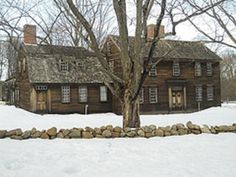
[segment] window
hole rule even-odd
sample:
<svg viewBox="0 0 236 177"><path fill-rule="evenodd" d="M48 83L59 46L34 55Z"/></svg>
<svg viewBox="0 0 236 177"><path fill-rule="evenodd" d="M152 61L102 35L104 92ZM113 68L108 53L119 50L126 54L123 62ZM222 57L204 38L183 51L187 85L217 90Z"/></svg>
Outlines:
<svg viewBox="0 0 236 177"><path fill-rule="evenodd" d="M82 102L87 102L88 92L87 90L87 86L80 86L79 89L79 101Z"/></svg>
<svg viewBox="0 0 236 177"><path fill-rule="evenodd" d="M107 101L107 87L105 86L100 86L100 101L105 102Z"/></svg>
<svg viewBox="0 0 236 177"><path fill-rule="evenodd" d="M212 76L212 72L213 74L212 69L212 63L207 63L207 76Z"/></svg>
<svg viewBox="0 0 236 177"><path fill-rule="evenodd" d="M144 103L144 89L143 87L140 91L139 95L140 101L139 99L140 104Z"/></svg>
<svg viewBox="0 0 236 177"><path fill-rule="evenodd" d="M157 67L155 66L156 67L151 67L151 68L149 72L149 76L156 76L157 74Z"/></svg>
<svg viewBox="0 0 236 177"><path fill-rule="evenodd" d="M21 71L21 61L19 61L18 64L18 70L20 74Z"/></svg>
<svg viewBox="0 0 236 177"><path fill-rule="evenodd" d="M70 103L70 86L63 86L61 87L62 101L61 99L62 103Z"/></svg>
<svg viewBox="0 0 236 177"><path fill-rule="evenodd" d="M149 89L149 102L152 103L157 103L158 101L157 92L157 88L156 87L152 87L150 88Z"/></svg>
<svg viewBox="0 0 236 177"><path fill-rule="evenodd" d="M202 101L202 86L196 86L195 90L196 96L196 101L199 101L197 102Z"/></svg>
<svg viewBox="0 0 236 177"><path fill-rule="evenodd" d="M60 63L60 71L64 72L68 71L68 62L64 61L66 60L61 60Z"/></svg>
<svg viewBox="0 0 236 177"><path fill-rule="evenodd" d="M37 90L44 91L45 89L45 92L48 88L47 85L36 85L35 88Z"/></svg>
<svg viewBox="0 0 236 177"><path fill-rule="evenodd" d="M179 62L174 61L173 64L173 76L180 76L180 67Z"/></svg>
<svg viewBox="0 0 236 177"><path fill-rule="evenodd" d="M213 101L214 99L214 91L213 86L207 86L207 101Z"/></svg>
<svg viewBox="0 0 236 177"><path fill-rule="evenodd" d="M196 62L195 65L195 76L201 76L201 63L200 62Z"/></svg>

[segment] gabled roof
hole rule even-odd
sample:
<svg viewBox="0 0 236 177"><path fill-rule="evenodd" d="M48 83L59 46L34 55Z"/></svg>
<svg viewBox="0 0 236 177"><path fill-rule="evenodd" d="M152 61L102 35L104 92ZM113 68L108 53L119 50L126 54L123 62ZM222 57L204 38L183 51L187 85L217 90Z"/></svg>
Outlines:
<svg viewBox="0 0 236 177"><path fill-rule="evenodd" d="M202 42L194 41L182 41L174 40L160 39L160 40L157 44L156 49L153 56L154 58L158 58L162 57L168 59L178 59L203 60L221 60L221 58L204 45ZM110 37L113 42L115 42L115 45L119 47L120 45L119 36L113 35L108 36ZM147 56L148 54L151 43L148 43L147 45L143 47L144 56ZM129 37L129 43L131 48L131 50L134 43L134 37Z"/></svg>
<svg viewBox="0 0 236 177"><path fill-rule="evenodd" d="M28 71L29 79L31 83L87 83L102 83L106 76L101 72L101 67L95 56L92 52L80 47L55 46L39 45L24 45L28 66ZM64 72L60 71L60 61L62 60L68 62L69 70L68 72Z"/></svg>

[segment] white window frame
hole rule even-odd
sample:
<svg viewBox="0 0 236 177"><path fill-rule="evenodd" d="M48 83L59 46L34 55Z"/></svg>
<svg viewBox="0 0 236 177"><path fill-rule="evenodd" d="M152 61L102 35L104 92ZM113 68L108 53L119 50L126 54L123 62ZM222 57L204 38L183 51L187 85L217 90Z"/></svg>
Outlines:
<svg viewBox="0 0 236 177"><path fill-rule="evenodd" d="M107 87L105 86L100 86L100 101L103 102L107 102L108 100Z"/></svg>
<svg viewBox="0 0 236 177"><path fill-rule="evenodd" d="M156 87L150 87L149 90L149 102L152 103L158 103L158 88Z"/></svg>
<svg viewBox="0 0 236 177"><path fill-rule="evenodd" d="M62 72L66 72L70 69L69 68L68 62L62 59L60 61L60 71Z"/></svg>
<svg viewBox="0 0 236 177"><path fill-rule="evenodd" d="M139 103L142 104L144 103L144 88L141 88L139 95Z"/></svg>
<svg viewBox="0 0 236 177"><path fill-rule="evenodd" d="M88 100L88 90L87 86L79 86L79 102L84 103L86 103Z"/></svg>
<svg viewBox="0 0 236 177"><path fill-rule="evenodd" d="M212 85L208 85L207 88L207 101L213 101L214 99L214 87Z"/></svg>
<svg viewBox="0 0 236 177"><path fill-rule="evenodd" d="M61 87L61 102L64 103L70 103L70 86L66 85L62 86Z"/></svg>
<svg viewBox="0 0 236 177"><path fill-rule="evenodd" d="M212 76L213 74L213 72L212 63L208 62L206 65L207 71L207 76Z"/></svg>
<svg viewBox="0 0 236 177"><path fill-rule="evenodd" d="M202 86L196 86L195 89L195 98L197 102L201 102L203 99L203 90Z"/></svg>
<svg viewBox="0 0 236 177"><path fill-rule="evenodd" d="M173 76L180 76L180 67L179 62L175 61L173 63Z"/></svg>
<svg viewBox="0 0 236 177"><path fill-rule="evenodd" d="M45 91L48 90L48 86L46 85L36 85L35 88L35 90L41 91Z"/></svg>
<svg viewBox="0 0 236 177"><path fill-rule="evenodd" d="M149 76L157 76L157 67L155 66L156 67L151 67L150 71L149 72Z"/></svg>
<svg viewBox="0 0 236 177"><path fill-rule="evenodd" d="M201 64L200 62L195 62L195 76L201 76L202 75L202 71Z"/></svg>

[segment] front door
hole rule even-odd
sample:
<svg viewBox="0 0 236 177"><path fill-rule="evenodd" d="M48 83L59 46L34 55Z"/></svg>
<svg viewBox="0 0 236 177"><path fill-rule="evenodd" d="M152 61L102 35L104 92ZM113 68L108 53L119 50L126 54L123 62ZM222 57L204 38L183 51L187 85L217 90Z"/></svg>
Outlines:
<svg viewBox="0 0 236 177"><path fill-rule="evenodd" d="M40 112L46 112L47 108L47 92L45 91L38 91L37 94L37 111Z"/></svg>
<svg viewBox="0 0 236 177"><path fill-rule="evenodd" d="M175 110L183 110L183 92L181 91L172 91L172 109Z"/></svg>

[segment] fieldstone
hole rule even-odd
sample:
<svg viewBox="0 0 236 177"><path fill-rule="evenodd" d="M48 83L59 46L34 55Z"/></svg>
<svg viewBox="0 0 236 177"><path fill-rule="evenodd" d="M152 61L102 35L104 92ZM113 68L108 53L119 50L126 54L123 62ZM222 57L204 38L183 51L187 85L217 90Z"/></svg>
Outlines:
<svg viewBox="0 0 236 177"><path fill-rule="evenodd" d="M172 125L171 130L177 131L177 126L176 125Z"/></svg>
<svg viewBox="0 0 236 177"><path fill-rule="evenodd" d="M200 132L201 128L199 125L194 124L190 121L188 121L186 125L190 130L199 130Z"/></svg>
<svg viewBox="0 0 236 177"><path fill-rule="evenodd" d="M6 133L5 136L10 137L14 135L19 136L21 136L23 132L22 131L19 127L18 129L11 130Z"/></svg>
<svg viewBox="0 0 236 177"><path fill-rule="evenodd" d="M99 128L94 128L95 135L101 135L102 133L101 129Z"/></svg>
<svg viewBox="0 0 236 177"><path fill-rule="evenodd" d="M171 126L168 126L164 127L158 127L165 132L170 132L171 130Z"/></svg>
<svg viewBox="0 0 236 177"><path fill-rule="evenodd" d="M126 133L125 132L121 132L120 135L120 137L126 137Z"/></svg>
<svg viewBox="0 0 236 177"><path fill-rule="evenodd" d="M129 137L134 137L138 134L136 132L132 130L132 131L127 132L126 135Z"/></svg>
<svg viewBox="0 0 236 177"><path fill-rule="evenodd" d="M43 132L40 137L40 138L45 139L49 139L49 135L45 132Z"/></svg>
<svg viewBox="0 0 236 177"><path fill-rule="evenodd" d="M98 138L104 138L102 135L96 134L95 137Z"/></svg>
<svg viewBox="0 0 236 177"><path fill-rule="evenodd" d="M117 126L112 130L115 132L121 133L122 128Z"/></svg>
<svg viewBox="0 0 236 177"><path fill-rule="evenodd" d="M43 134L39 131L37 129L33 135L31 131L31 138L37 138L41 137L41 134Z"/></svg>
<svg viewBox="0 0 236 177"><path fill-rule="evenodd" d="M5 138L5 136L7 132L6 130L0 130L0 138Z"/></svg>
<svg viewBox="0 0 236 177"><path fill-rule="evenodd" d="M70 130L68 129L63 129L62 132L64 136L68 136L70 134Z"/></svg>
<svg viewBox="0 0 236 177"><path fill-rule="evenodd" d="M138 136L141 137L145 137L145 132L141 129L140 128L137 132Z"/></svg>
<svg viewBox="0 0 236 177"><path fill-rule="evenodd" d="M146 134L145 132L145 137L148 138L155 136L154 135L154 133L150 132L152 133L148 132Z"/></svg>
<svg viewBox="0 0 236 177"><path fill-rule="evenodd" d="M169 131L164 131L164 136L171 136L171 132Z"/></svg>
<svg viewBox="0 0 236 177"><path fill-rule="evenodd" d="M173 129L173 130L170 131L171 135L175 135L173 136L179 135L179 132L178 131Z"/></svg>
<svg viewBox="0 0 236 177"><path fill-rule="evenodd" d="M228 132L229 131L229 127L225 125L221 125L216 127L218 128L217 130L215 126L215 128L217 132Z"/></svg>
<svg viewBox="0 0 236 177"><path fill-rule="evenodd" d="M188 130L186 129L180 129L178 130L179 134L180 135L184 135L188 134Z"/></svg>
<svg viewBox="0 0 236 177"><path fill-rule="evenodd" d="M76 128L72 129L71 130L68 136L71 138L81 138L82 134L81 132L83 132L79 129L74 129Z"/></svg>
<svg viewBox="0 0 236 177"><path fill-rule="evenodd" d="M164 135L164 131L158 128L157 130L156 128L156 136L163 137Z"/></svg>
<svg viewBox="0 0 236 177"><path fill-rule="evenodd" d="M236 126L229 126L229 131L232 132L236 132Z"/></svg>
<svg viewBox="0 0 236 177"><path fill-rule="evenodd" d="M124 127L124 132L127 133L131 131L131 128L127 127L125 129Z"/></svg>
<svg viewBox="0 0 236 177"><path fill-rule="evenodd" d="M141 128L143 129L145 133L151 133L153 131L149 126L145 126Z"/></svg>
<svg viewBox="0 0 236 177"><path fill-rule="evenodd" d="M102 132L106 130L106 127L105 126L101 126L100 129Z"/></svg>
<svg viewBox="0 0 236 177"><path fill-rule="evenodd" d="M94 130L94 129L90 127L85 127L85 131L88 132L92 132L93 134Z"/></svg>
<svg viewBox="0 0 236 177"><path fill-rule="evenodd" d="M18 140L22 140L23 138L21 136L13 135L9 138L11 139Z"/></svg>
<svg viewBox="0 0 236 177"><path fill-rule="evenodd" d="M64 138L64 134L61 132L60 131L57 135L57 138Z"/></svg>
<svg viewBox="0 0 236 177"><path fill-rule="evenodd" d="M212 134L217 134L217 132L213 126L211 126L210 130Z"/></svg>
<svg viewBox="0 0 236 177"><path fill-rule="evenodd" d="M112 136L113 138L117 138L120 137L120 133L118 132L112 132Z"/></svg>
<svg viewBox="0 0 236 177"><path fill-rule="evenodd" d="M191 132L196 135L201 134L201 130L192 129Z"/></svg>
<svg viewBox="0 0 236 177"><path fill-rule="evenodd" d="M112 134L110 130L104 130L102 134L103 137L107 138L111 138L112 136Z"/></svg>
<svg viewBox="0 0 236 177"><path fill-rule="evenodd" d="M149 128L153 131L155 131L157 127L155 126L157 125L149 125Z"/></svg>
<svg viewBox="0 0 236 177"><path fill-rule="evenodd" d="M55 127L53 127L47 130L47 134L50 136L52 136L52 137L57 135L57 128Z"/></svg>
<svg viewBox="0 0 236 177"><path fill-rule="evenodd" d="M23 139L27 139L31 137L31 131L28 130L28 131L23 132L22 137Z"/></svg>
<svg viewBox="0 0 236 177"><path fill-rule="evenodd" d="M186 129L185 125L181 123L180 123L176 124L176 126L177 130Z"/></svg>
<svg viewBox="0 0 236 177"><path fill-rule="evenodd" d="M201 132L204 133L211 134L211 132L208 126L207 125L203 125L202 129L201 127Z"/></svg>
<svg viewBox="0 0 236 177"><path fill-rule="evenodd" d="M34 126L31 130L31 134L34 134L37 130Z"/></svg>
<svg viewBox="0 0 236 177"><path fill-rule="evenodd" d="M94 137L92 133L93 132L83 131L82 133L82 137L86 139L90 139Z"/></svg>
<svg viewBox="0 0 236 177"><path fill-rule="evenodd" d="M106 128L107 131L108 129L111 133L113 130L113 126L111 125L107 125Z"/></svg>

